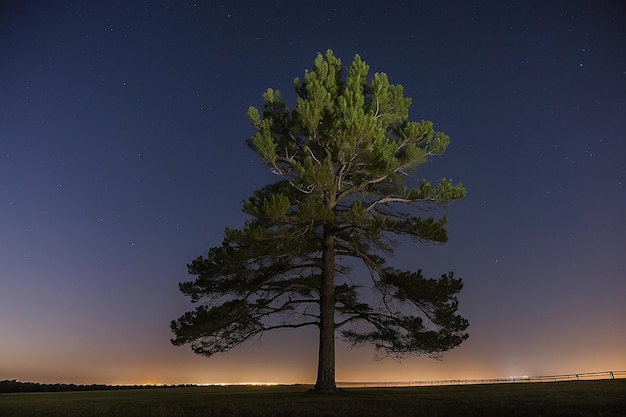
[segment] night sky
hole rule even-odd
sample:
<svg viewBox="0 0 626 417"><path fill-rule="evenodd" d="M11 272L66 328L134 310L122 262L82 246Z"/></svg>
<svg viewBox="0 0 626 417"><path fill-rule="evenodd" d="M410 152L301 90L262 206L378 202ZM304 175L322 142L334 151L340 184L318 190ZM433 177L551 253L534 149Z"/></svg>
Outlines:
<svg viewBox="0 0 626 417"><path fill-rule="evenodd" d="M626 369L626 8L621 1L243 1L237 2L197 1L2 1L0 8L0 380L107 384L259 382L312 383L316 373L317 337L316 328L266 333L262 339L209 359L195 355L188 347L172 347L169 323L194 306L178 292L178 282L191 279L185 265L222 241L225 227L240 228L246 218L239 209L253 190L277 179L244 144L254 130L245 117L248 106L262 107L262 93L269 87L281 90L290 108L294 105L293 78L302 76L317 54L331 48L347 66L358 53L370 66L370 73L384 72L413 99L410 118L431 120L452 139L448 151L417 170L417 175L435 181L448 176L468 187L467 198L448 207L448 244L427 246L409 243L399 247L391 264L437 276L451 270L466 283L460 295L461 313L470 320L469 340L437 361L425 358L375 361L373 349L337 347L337 381L392 381L544 375Z"/></svg>

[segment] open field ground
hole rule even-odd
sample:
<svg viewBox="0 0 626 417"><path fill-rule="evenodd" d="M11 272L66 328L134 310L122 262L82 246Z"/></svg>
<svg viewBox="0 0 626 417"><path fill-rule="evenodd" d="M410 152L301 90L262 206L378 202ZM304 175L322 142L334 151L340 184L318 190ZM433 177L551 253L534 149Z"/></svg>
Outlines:
<svg viewBox="0 0 626 417"><path fill-rule="evenodd" d="M168 417L249 416L253 417L344 416L368 417L373 416L595 416L626 416L626 379L545 383L506 384L429 387L349 389L339 394L307 394L308 386L290 386L256 387L249 386L156 388L113 391L0 394L0 417L118 417Z"/></svg>

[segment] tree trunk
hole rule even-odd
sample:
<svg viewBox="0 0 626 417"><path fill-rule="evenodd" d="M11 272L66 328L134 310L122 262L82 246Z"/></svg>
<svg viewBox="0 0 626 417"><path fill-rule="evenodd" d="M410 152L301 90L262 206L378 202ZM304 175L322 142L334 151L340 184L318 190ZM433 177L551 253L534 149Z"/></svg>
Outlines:
<svg viewBox="0 0 626 417"><path fill-rule="evenodd" d="M318 368L317 379L314 389L316 391L336 391L335 374L335 333L334 310L335 305L334 300L334 237L330 230L331 226L325 226L323 239L322 266L321 280L320 303L319 346Z"/></svg>

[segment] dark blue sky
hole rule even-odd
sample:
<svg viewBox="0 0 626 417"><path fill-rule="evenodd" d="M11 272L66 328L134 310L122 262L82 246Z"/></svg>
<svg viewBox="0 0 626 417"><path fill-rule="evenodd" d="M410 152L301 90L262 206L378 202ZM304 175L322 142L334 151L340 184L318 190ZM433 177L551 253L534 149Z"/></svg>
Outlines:
<svg viewBox="0 0 626 417"><path fill-rule="evenodd" d="M273 2L157 1L90 2L72 1L4 1L0 7L0 356L0 379L87 383L194 383L256 381L313 382L317 340L314 329L266 334L261 343L244 345L223 356L206 359L170 345L169 322L193 306L177 290L177 282L188 279L185 264L221 242L224 228L242 226L241 202L256 189L275 179L244 144L253 131L246 118L247 107L262 105L261 94L269 87L279 89L293 107L293 78L302 76L317 54L330 48L347 66L358 53L370 66L370 72L383 71L413 99L411 118L431 120L453 140L446 154L421 167L416 175L436 181L445 175L467 186L468 198L449 207L449 243L443 246L402 245L393 263L436 276L451 269L465 280L460 309L470 321L470 339L439 362L423 359L372 361L373 351L338 348L338 380L406 380L548 374L626 369L626 183L626 7L616 1Z"/></svg>

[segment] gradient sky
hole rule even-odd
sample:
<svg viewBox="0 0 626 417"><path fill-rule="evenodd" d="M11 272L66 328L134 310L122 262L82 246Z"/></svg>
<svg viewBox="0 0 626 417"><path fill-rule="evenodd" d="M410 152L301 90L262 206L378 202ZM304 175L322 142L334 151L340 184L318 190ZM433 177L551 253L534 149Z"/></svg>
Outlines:
<svg viewBox="0 0 626 417"><path fill-rule="evenodd" d="M224 228L242 226L241 202L256 189L276 179L244 144L254 130L245 119L248 105L262 106L261 94L269 87L279 89L293 107L292 81L310 67L317 53L331 48L346 66L358 52L372 71L383 71L412 98L411 119L430 119L453 140L446 154L421 167L417 175L436 181L445 176L465 184L469 196L449 207L449 242L442 246L402 245L392 264L436 275L452 270L466 282L460 297L462 314L470 320L470 339L439 361L423 358L375 361L371 348L350 350L340 343L337 349L337 381L393 381L542 375L626 369L626 14L622 1L234 1L27 1L13 0L0 5L0 379L46 382L131 384L140 383L315 382L318 337L314 328L267 333L260 342L244 344L226 354L207 359L170 344L169 322L194 306L178 292L177 282L190 279L185 264L222 241Z"/></svg>

